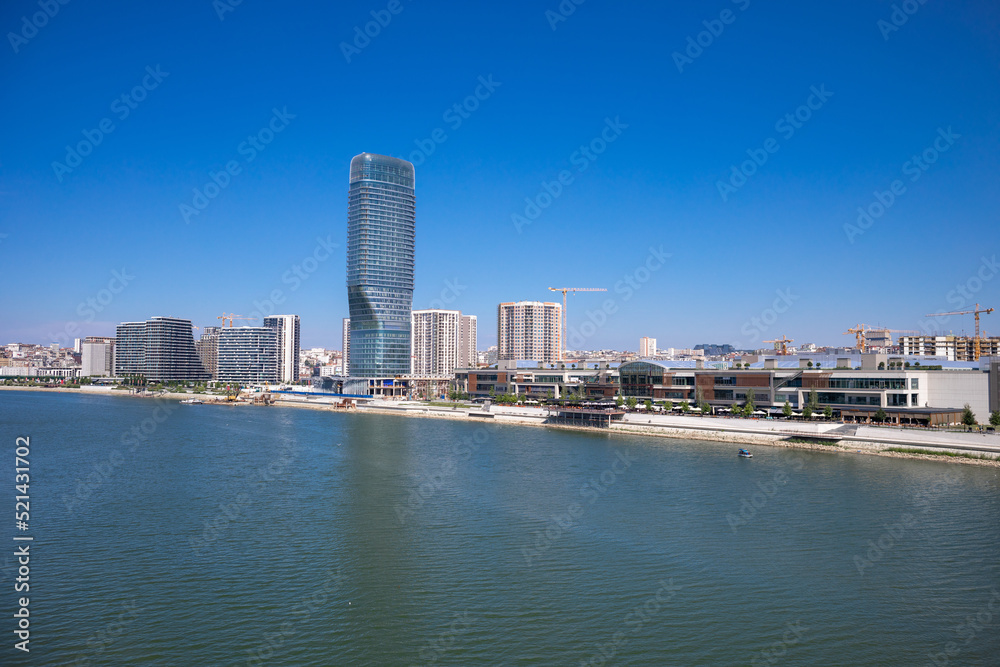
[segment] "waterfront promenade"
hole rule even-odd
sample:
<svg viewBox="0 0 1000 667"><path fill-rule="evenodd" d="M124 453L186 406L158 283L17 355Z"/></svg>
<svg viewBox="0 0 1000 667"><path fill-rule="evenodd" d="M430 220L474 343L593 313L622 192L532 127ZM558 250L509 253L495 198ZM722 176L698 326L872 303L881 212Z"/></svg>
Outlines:
<svg viewBox="0 0 1000 667"><path fill-rule="evenodd" d="M812 422L685 415L628 413L622 419L601 431L649 435L671 438L730 442L747 445L762 444L907 458L930 458L1000 466L1000 433L949 431L921 428L848 424L837 421ZM544 407L492 405L487 411L480 407L447 407L412 401L373 400L360 402L356 410L361 413L395 414L400 416L450 419L556 428L581 428L548 422L552 414ZM334 406L342 400L326 394L276 394L276 406L326 410L344 410ZM131 397L135 395L105 387L86 386L79 389L33 389L42 392L62 391ZM894 449L916 449L955 454L995 456L997 460L936 456L910 452L890 451ZM191 398L194 394L164 394L158 396L168 400ZM209 402L214 396L197 395Z"/></svg>

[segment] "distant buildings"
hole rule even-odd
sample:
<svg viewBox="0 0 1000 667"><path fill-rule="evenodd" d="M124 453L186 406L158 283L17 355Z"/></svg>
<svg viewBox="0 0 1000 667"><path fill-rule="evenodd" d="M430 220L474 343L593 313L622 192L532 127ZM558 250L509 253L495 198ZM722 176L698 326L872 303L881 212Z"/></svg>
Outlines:
<svg viewBox="0 0 1000 667"><path fill-rule="evenodd" d="M191 320L170 317L154 317L144 322L130 322L118 324L115 351L115 376L141 375L151 382L201 380L211 379L203 366L195 349Z"/></svg>
<svg viewBox="0 0 1000 667"><path fill-rule="evenodd" d="M705 356L723 356L735 353L736 351L734 347L730 344L699 344L692 348L696 351L701 350Z"/></svg>
<svg viewBox="0 0 1000 667"><path fill-rule="evenodd" d="M296 383L300 377L298 363L300 348L300 319L298 315L276 315L264 317L263 322L264 327L273 329L276 333L277 371L277 381L285 383Z"/></svg>
<svg viewBox="0 0 1000 667"><path fill-rule="evenodd" d="M195 344L196 349L203 366L210 375L213 380L218 379L218 335L221 327L210 326L203 329L201 337Z"/></svg>
<svg viewBox="0 0 1000 667"><path fill-rule="evenodd" d="M348 212L347 283L350 314L350 356L348 365L351 376L369 378L391 378L409 373L411 360L411 313L414 278L415 202L415 177L413 165L405 160L363 152L351 161Z"/></svg>
<svg viewBox="0 0 1000 667"><path fill-rule="evenodd" d="M498 363L498 346L494 345L482 351L478 351L477 354L479 364L490 366Z"/></svg>
<svg viewBox="0 0 1000 667"><path fill-rule="evenodd" d="M234 382L242 384L261 383L274 383L278 381L278 360L277 333L275 329L270 327L224 327L218 331L218 380L224 382Z"/></svg>
<svg viewBox="0 0 1000 667"><path fill-rule="evenodd" d="M562 336L562 309L560 304L549 302L522 301L501 303L498 307L498 328L497 335L499 360L532 360L545 363L557 361L561 358Z"/></svg>
<svg viewBox="0 0 1000 667"><path fill-rule="evenodd" d="M655 338L645 337L640 338L639 351L639 356L642 358L651 358L657 356L657 342Z"/></svg>

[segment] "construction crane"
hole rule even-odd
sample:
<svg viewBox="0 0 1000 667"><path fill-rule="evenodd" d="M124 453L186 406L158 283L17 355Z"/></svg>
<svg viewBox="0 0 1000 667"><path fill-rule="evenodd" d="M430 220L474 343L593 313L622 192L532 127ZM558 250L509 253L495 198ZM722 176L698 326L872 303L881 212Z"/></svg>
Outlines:
<svg viewBox="0 0 1000 667"><path fill-rule="evenodd" d="M568 329L567 326L568 322L567 311L567 292L606 292L607 290L603 288L555 288L549 287L548 290L556 292L562 292L563 298L563 317L562 336L563 344L559 354L562 358L565 347Z"/></svg>
<svg viewBox="0 0 1000 667"><path fill-rule="evenodd" d="M226 320L230 321L227 327L232 328L234 320L244 320L248 321L256 319L254 318L249 318L241 315L237 315L232 313L228 314L224 313L216 318L222 320L222 325L224 329L227 325L226 324Z"/></svg>
<svg viewBox="0 0 1000 667"><path fill-rule="evenodd" d="M974 314L975 318L974 357L973 361L978 361L981 355L980 318L980 314L988 314L994 311L994 308L981 309L979 304L977 303L974 310L959 311L943 313L939 313L926 315L927 317L942 316L956 316L961 315Z"/></svg>
<svg viewBox="0 0 1000 667"><path fill-rule="evenodd" d="M860 324L853 328L849 329L842 335L848 335L852 334L856 335L857 344L856 346L859 351L863 352L867 352L867 333L874 331L896 333L920 333L919 331L913 330L899 330L882 327L874 327L864 324Z"/></svg>
<svg viewBox="0 0 1000 667"><path fill-rule="evenodd" d="M767 343L771 343L775 344L775 349L778 355L788 355L787 347L788 343L794 342L794 339L788 339L783 335L781 339L767 340L761 341Z"/></svg>

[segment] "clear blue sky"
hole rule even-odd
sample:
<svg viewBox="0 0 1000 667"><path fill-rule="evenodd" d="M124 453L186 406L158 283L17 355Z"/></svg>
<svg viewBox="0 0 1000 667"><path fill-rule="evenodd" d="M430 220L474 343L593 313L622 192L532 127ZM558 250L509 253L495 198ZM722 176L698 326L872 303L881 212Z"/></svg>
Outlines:
<svg viewBox="0 0 1000 667"><path fill-rule="evenodd" d="M440 299L480 318L480 348L495 342L496 305L503 300L552 300L547 286L607 287L608 294L570 296L570 321L576 327L607 298L613 311L582 346L637 349L639 335L655 336L662 346L687 347L703 341L752 345L783 333L799 342L850 343L841 332L860 322L920 329L924 314L978 302L999 307L1000 275L980 262L1000 251L1000 7L980 0L916 3L898 31L892 25L892 2L583 3L564 22L545 15L560 3L272 3L245 0L222 17L209 0L157 3L70 1L34 32L21 19L41 11L37 2L7 1L0 10L0 342L64 340L67 323L77 322L82 335L113 335L115 323L165 314L212 326L222 311L248 315L275 289L284 300L276 311L301 314L303 345L340 348L340 321L346 315L345 261L348 166L364 150L411 159L420 139L435 152L417 161L417 309ZM512 218L564 171L573 179L533 222L517 231ZM240 172L187 223L181 203L194 206L194 192L234 160ZM114 127L70 173L57 166L86 131ZM844 230L899 179L893 203L867 229ZM719 186L751 153L768 160L724 197ZM481 77L500 84L465 119L448 110L475 93ZM339 245L296 286L295 266L318 250L317 237ZM604 133L615 140L593 161L575 152L602 136L608 118L628 126ZM242 143L272 123L273 108L295 116L273 122L279 130L261 152ZM373 12L386 21L365 47L347 54ZM659 270L644 273L650 245L671 255ZM807 121L775 124L811 101ZM907 163L928 148L935 161L923 169ZM789 305L770 314L779 290L792 290ZM702 39L680 71L675 53ZM943 328L970 331L972 318L953 318ZM629 295L624 276L649 279ZM997 333L998 314L983 318L987 330Z"/></svg>

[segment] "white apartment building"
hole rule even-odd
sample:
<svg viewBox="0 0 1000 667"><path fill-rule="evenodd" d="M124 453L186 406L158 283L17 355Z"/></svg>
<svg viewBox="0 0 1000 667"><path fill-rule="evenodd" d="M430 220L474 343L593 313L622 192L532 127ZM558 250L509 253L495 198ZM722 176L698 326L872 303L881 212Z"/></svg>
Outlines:
<svg viewBox="0 0 1000 667"><path fill-rule="evenodd" d="M284 383L296 383L300 378L299 367L298 363L300 350L300 319L298 315L276 315L263 318L263 326L276 331L277 359L277 380Z"/></svg>
<svg viewBox="0 0 1000 667"><path fill-rule="evenodd" d="M114 347L113 338L109 341L95 342L88 340L81 343L81 377L112 377L114 366Z"/></svg>
<svg viewBox="0 0 1000 667"><path fill-rule="evenodd" d="M350 318L344 318L342 326L342 360L343 376L349 376L350 342Z"/></svg>
<svg viewBox="0 0 1000 667"><path fill-rule="evenodd" d="M457 368L466 368L475 367L478 363L477 340L477 316L473 315L461 315L459 326L458 355Z"/></svg>
<svg viewBox="0 0 1000 667"><path fill-rule="evenodd" d="M278 381L276 331L269 327L227 327L219 330L218 337L218 380L226 382L251 383L273 383Z"/></svg>
<svg viewBox="0 0 1000 667"><path fill-rule="evenodd" d="M639 356L642 358L651 358L657 356L657 342L655 338L647 337L641 337L639 345Z"/></svg>
<svg viewBox="0 0 1000 667"><path fill-rule="evenodd" d="M459 342L462 317L460 311L433 309L411 311L411 376L438 376L453 375L459 359Z"/></svg>
<svg viewBox="0 0 1000 667"><path fill-rule="evenodd" d="M498 360L531 360L544 363L557 361L561 358L562 338L562 308L560 304L551 302L522 301L501 303L498 307Z"/></svg>

